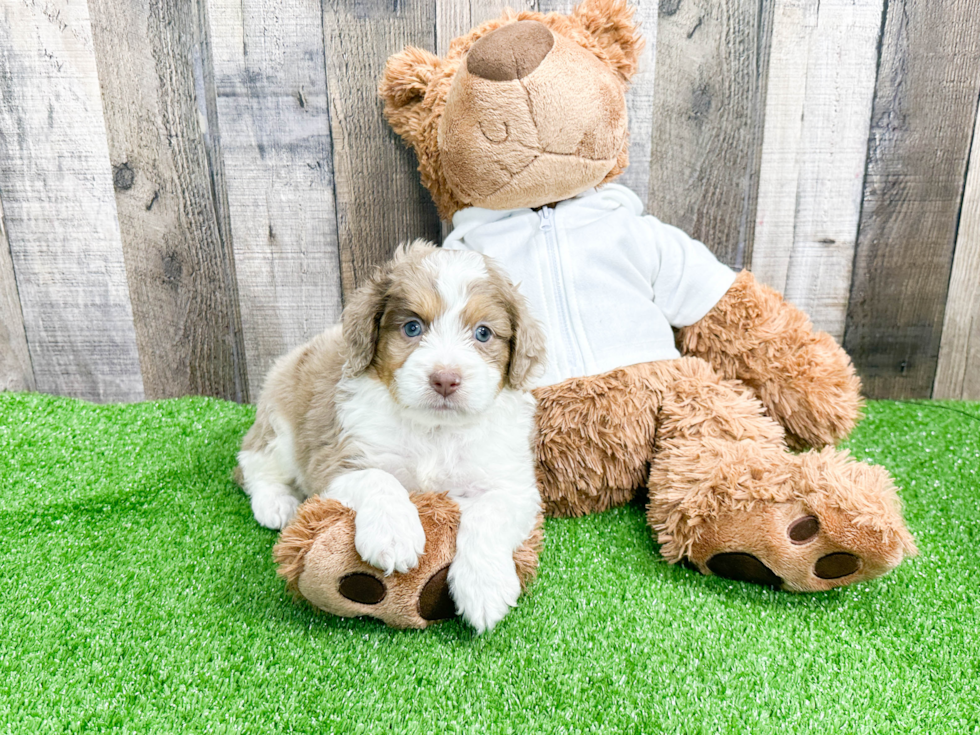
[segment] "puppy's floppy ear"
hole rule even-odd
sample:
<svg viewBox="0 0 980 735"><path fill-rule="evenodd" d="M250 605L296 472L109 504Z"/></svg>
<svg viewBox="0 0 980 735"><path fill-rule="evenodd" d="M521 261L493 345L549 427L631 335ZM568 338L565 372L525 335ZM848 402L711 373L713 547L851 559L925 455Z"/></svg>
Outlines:
<svg viewBox="0 0 980 735"><path fill-rule="evenodd" d="M629 81L638 70L639 62L645 43L641 35L638 25L633 19L634 9L624 0L583 0L572 12L571 17L577 20L602 48L613 68L624 81Z"/></svg>
<svg viewBox="0 0 980 735"><path fill-rule="evenodd" d="M544 368L546 339L538 321L531 315L525 298L516 287L507 282L509 289L507 296L510 303L509 309L512 323L511 351L507 379L511 387L521 390L529 389L534 379L538 377Z"/></svg>
<svg viewBox="0 0 980 735"><path fill-rule="evenodd" d="M357 289L342 313L343 334L347 349L347 358L343 369L344 377L355 377L365 371L373 360L377 345L381 319L383 315L390 278L390 268L384 267L378 269L372 276L369 281Z"/></svg>
<svg viewBox="0 0 980 735"><path fill-rule="evenodd" d="M410 46L388 58L379 87L379 94L384 101L384 115L395 132L409 143L413 144L418 141L422 115L421 106L431 82L442 68L443 60L428 51Z"/></svg>

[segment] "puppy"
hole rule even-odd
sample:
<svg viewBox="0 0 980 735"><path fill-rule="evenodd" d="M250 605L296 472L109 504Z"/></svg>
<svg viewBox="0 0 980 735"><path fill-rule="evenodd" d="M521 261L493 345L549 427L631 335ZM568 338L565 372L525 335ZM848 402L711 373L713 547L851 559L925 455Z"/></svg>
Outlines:
<svg viewBox="0 0 980 735"><path fill-rule="evenodd" d="M455 557L447 578L458 612L480 632L492 628L516 602L520 589L512 552L530 535L540 510L532 445L535 403L527 388L543 367L544 338L516 288L487 258L474 252L445 251L418 240L402 249L355 293L344 312L341 323L276 361L259 398L256 422L245 437L238 461L255 518L263 526L278 529L287 525L302 499L316 494L337 500L355 511L355 547L361 558L387 575L416 567L426 539L410 493L445 492L461 510Z"/></svg>

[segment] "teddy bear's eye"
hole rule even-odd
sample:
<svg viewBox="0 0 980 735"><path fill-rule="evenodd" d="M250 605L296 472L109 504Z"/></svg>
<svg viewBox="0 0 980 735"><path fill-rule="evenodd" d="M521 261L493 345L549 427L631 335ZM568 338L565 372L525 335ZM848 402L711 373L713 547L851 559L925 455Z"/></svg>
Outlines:
<svg viewBox="0 0 980 735"><path fill-rule="evenodd" d="M480 129L485 138L491 142L500 143L505 142L509 136L509 129L506 122L495 119L490 120L480 120L479 125Z"/></svg>

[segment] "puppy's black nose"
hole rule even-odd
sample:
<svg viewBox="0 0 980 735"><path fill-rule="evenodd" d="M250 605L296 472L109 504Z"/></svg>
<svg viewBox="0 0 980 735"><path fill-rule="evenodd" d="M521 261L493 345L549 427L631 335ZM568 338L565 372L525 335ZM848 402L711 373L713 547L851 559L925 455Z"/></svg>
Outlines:
<svg viewBox="0 0 980 735"><path fill-rule="evenodd" d="M454 393L459 388L461 381L461 377L458 372L450 370L438 370L430 375L430 384L436 392L445 397L447 397Z"/></svg>
<svg viewBox="0 0 980 735"><path fill-rule="evenodd" d="M510 81L525 77L537 68L554 45L554 37L547 27L536 21L517 21L503 26L487 34L474 43L468 53L466 62L467 70L472 74L491 81Z"/></svg>

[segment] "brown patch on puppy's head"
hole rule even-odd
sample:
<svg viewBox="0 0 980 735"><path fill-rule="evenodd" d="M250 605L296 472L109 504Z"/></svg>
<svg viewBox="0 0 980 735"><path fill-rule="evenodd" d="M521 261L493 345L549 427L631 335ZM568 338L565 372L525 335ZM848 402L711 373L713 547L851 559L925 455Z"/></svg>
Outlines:
<svg viewBox="0 0 980 735"><path fill-rule="evenodd" d="M405 334L406 326L411 322L420 322L423 330L445 312L446 306L439 294L433 274L416 263L409 262L394 270L387 291L385 306L380 321L378 344L371 365L380 379L392 390L395 373L418 347L421 339L408 339Z"/></svg>
<svg viewBox="0 0 980 735"><path fill-rule="evenodd" d="M501 369L501 387L506 386L519 390L527 390L544 366L546 340L538 322L530 314L526 300L510 280L490 260L486 258L488 278L472 287L470 300L463 312L466 322L475 326L481 322L491 327L496 338L487 345L488 360Z"/></svg>
<svg viewBox="0 0 980 735"><path fill-rule="evenodd" d="M478 328L484 327L490 331L491 337L484 343L477 342L476 347L482 358L499 372L500 376L498 386L502 388L506 384L511 356L511 343L513 332L509 311L488 280L473 284L470 289L469 298L461 314L461 321L474 334Z"/></svg>
<svg viewBox="0 0 980 735"><path fill-rule="evenodd" d="M425 311L438 309L438 305L432 299L433 290L426 287L428 279L420 266L422 260L436 250L436 246L422 240L417 240L407 245L399 246L389 261L378 268L366 283L356 290L342 315L344 339L347 347L347 359L344 366L344 376L354 377L365 372L375 361L385 315L391 312L391 316L386 324L389 328L396 316L394 311L408 309L410 303Z"/></svg>

